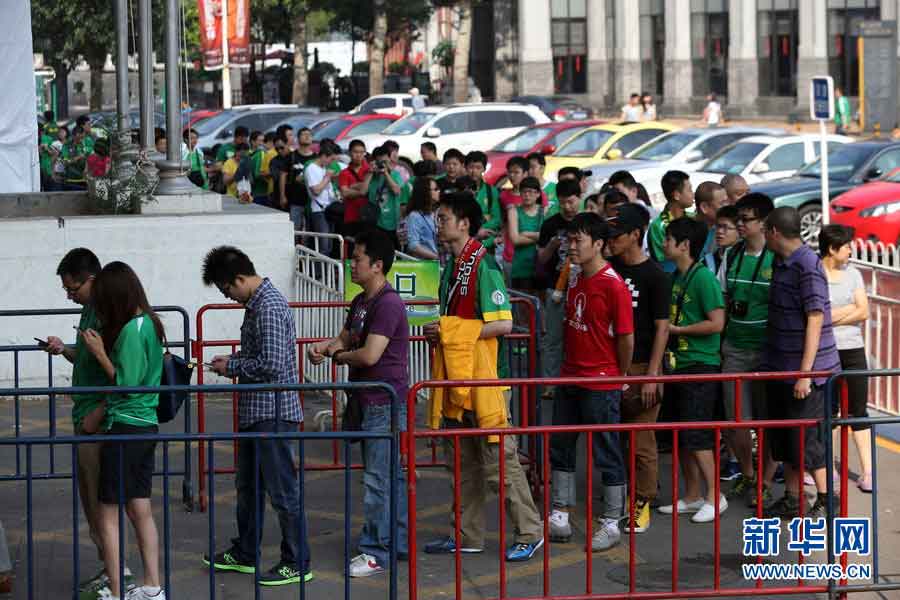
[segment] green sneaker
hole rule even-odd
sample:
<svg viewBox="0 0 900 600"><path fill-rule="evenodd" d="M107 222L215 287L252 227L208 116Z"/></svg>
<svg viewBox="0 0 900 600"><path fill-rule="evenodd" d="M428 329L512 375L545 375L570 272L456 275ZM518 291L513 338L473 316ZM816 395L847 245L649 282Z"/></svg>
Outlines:
<svg viewBox="0 0 900 600"><path fill-rule="evenodd" d="M729 489L725 493L726 498L730 500L739 497L744 497L747 493L749 489L753 489L755 494L755 483L753 479L746 477L742 474L740 474Z"/></svg>
<svg viewBox="0 0 900 600"><path fill-rule="evenodd" d="M235 546L228 550L215 555L213 561L214 568L218 571L230 571L248 574L255 574L255 564L249 561L241 560ZM204 555L202 560L205 566L210 566L209 555Z"/></svg>
<svg viewBox="0 0 900 600"><path fill-rule="evenodd" d="M295 565L281 562L262 575L259 580L260 585L269 586L278 586L299 583L301 579L301 572L297 570ZM310 571L302 574L303 582L308 582L313 579L313 575Z"/></svg>
<svg viewBox="0 0 900 600"><path fill-rule="evenodd" d="M751 508L757 508L757 485L755 480L747 490L745 497L746 504ZM770 507L775 501L768 486L763 485L762 499L763 501L763 508L766 509Z"/></svg>

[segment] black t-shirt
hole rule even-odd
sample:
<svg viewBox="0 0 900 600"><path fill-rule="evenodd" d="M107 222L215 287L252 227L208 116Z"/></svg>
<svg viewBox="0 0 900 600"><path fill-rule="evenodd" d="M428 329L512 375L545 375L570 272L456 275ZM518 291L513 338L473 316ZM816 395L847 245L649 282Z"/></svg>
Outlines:
<svg viewBox="0 0 900 600"><path fill-rule="evenodd" d="M662 270L658 263L649 259L637 265L631 266L626 265L615 256L610 261L614 269L625 281L631 293L634 316L635 339L633 357L634 362L649 362L655 331L655 321L669 318L671 290L671 277Z"/></svg>
<svg viewBox="0 0 900 600"><path fill-rule="evenodd" d="M554 237L560 238L560 245L555 257L551 257L549 261L537 269L538 278L537 285L544 289L551 289L555 288L561 267L568 251L567 229L570 222L565 219L559 213L546 220L542 226L539 235L538 248L546 247Z"/></svg>

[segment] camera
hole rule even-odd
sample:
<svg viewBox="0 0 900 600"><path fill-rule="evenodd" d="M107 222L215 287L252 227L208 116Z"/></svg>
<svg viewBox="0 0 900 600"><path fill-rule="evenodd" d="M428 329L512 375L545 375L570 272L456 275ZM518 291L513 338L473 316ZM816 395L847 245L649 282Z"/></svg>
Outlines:
<svg viewBox="0 0 900 600"><path fill-rule="evenodd" d="M387 170L388 165L387 161L382 159L383 160L380 160L376 161L376 170L379 171L383 171Z"/></svg>
<svg viewBox="0 0 900 600"><path fill-rule="evenodd" d="M728 304L729 314L737 317L742 318L746 317L748 310L748 306L747 302L734 300L730 300Z"/></svg>

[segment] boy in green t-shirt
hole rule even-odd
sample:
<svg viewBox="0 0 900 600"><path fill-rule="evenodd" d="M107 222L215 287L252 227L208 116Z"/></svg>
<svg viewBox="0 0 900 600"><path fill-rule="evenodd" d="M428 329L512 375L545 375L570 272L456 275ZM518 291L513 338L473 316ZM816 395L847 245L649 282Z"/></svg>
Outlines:
<svg viewBox="0 0 900 600"><path fill-rule="evenodd" d="M670 312L669 362L674 375L712 374L720 371L720 336L725 318L723 297L715 275L699 260L709 232L705 224L688 217L682 217L668 224L663 248L665 257L675 265L676 270L673 282ZM713 454L714 440L712 429L680 431L679 442L684 451L681 461L686 490L678 503L678 513L695 513L691 520L696 523L712 522L716 516L715 502L721 514L727 507L725 496L715 497L716 472ZM718 382L694 382L667 385L666 401L672 403L676 420L684 422L713 421L722 384ZM671 514L674 506L668 505L658 509L665 514ZM703 480L707 487L704 495L702 488Z"/></svg>
<svg viewBox="0 0 900 600"><path fill-rule="evenodd" d="M667 228L671 222L685 215L687 210L694 205L694 194L689 175L685 172L672 170L665 173L662 178L661 183L662 190L667 202L666 206L659 216L652 220L648 232L648 248L650 257L658 262L665 272L672 273L675 269L674 264L666 258L663 247L665 242Z"/></svg>
<svg viewBox="0 0 900 600"><path fill-rule="evenodd" d="M722 372L754 372L760 369L767 328L769 294L774 254L767 249L763 225L767 216L774 210L773 200L762 193L752 193L741 198L736 205L738 234L743 238L723 255L718 274L718 279L726 301L727 325L723 334L722 355ZM730 498L742 496L751 508L756 506L757 497L751 433L748 429L726 430L723 438L739 462L740 474L726 495ZM743 381L742 388L741 419L767 419L763 382ZM725 382L723 386L723 405L726 420L735 420L735 383ZM770 497L769 489L775 468L770 453L766 451L764 466L764 499Z"/></svg>
<svg viewBox="0 0 900 600"><path fill-rule="evenodd" d="M496 244L496 237L501 232L502 226L501 208L499 198L499 191L494 187L486 183L483 178L488 160L486 154L480 151L471 151L465 158L465 166L467 174L476 184L475 198L481 208L485 219L476 237L486 248L493 249Z"/></svg>
<svg viewBox="0 0 900 600"><path fill-rule="evenodd" d="M399 249L399 239L397 231L400 220L404 215L409 195L409 186L403 183L401 175L396 171L392 171L390 166L388 149L382 146L373 150L372 176L368 189L369 202L379 207L379 214L377 222L377 227L388 233L397 249Z"/></svg>
<svg viewBox="0 0 900 600"><path fill-rule="evenodd" d="M539 152L535 152L528 155L527 158L529 164L528 175L537 179L540 183L542 192L544 196L545 204L545 214L548 218L559 212L559 206L557 192L556 193L557 183L546 181L544 177L546 162L544 154Z"/></svg>

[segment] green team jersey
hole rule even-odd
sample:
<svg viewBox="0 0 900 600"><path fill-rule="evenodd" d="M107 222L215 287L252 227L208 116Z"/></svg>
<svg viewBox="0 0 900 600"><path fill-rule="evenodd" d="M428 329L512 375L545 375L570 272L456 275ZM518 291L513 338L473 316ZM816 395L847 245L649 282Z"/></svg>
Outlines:
<svg viewBox="0 0 900 600"><path fill-rule="evenodd" d="M390 176L400 187L400 194L393 193L384 180L385 175L381 174L374 175L370 184L368 192L369 202L379 206L378 227L386 231L396 231L400 220L401 206L407 204L409 196L409 186L403 182L401 174L391 171Z"/></svg>
<svg viewBox="0 0 900 600"><path fill-rule="evenodd" d="M515 247L512 263L511 278L534 278L536 273L537 249L537 244L528 245ZM527 214L520 204L516 208L517 212L519 233L535 232L539 233L544 221L544 216L541 207L537 207L536 214L532 216Z"/></svg>
<svg viewBox="0 0 900 600"><path fill-rule="evenodd" d="M648 248L650 256L661 265L664 265L664 271L670 273L674 272L674 264L666 259L663 250L667 228L672 219L667 207L650 223L648 234Z"/></svg>
<svg viewBox="0 0 900 600"><path fill-rule="evenodd" d="M209 187L208 175L206 171L204 157L202 151L198 148L196 148L190 152L189 156L190 172L199 172L203 182L202 189L207 190Z"/></svg>
<svg viewBox="0 0 900 600"><path fill-rule="evenodd" d="M502 230L501 208L499 198L499 191L494 187L482 181L476 193L476 199L483 212L484 221L481 228L493 230L498 233ZM480 241L484 246L490 249L495 246L495 237L490 237Z"/></svg>
<svg viewBox="0 0 900 600"><path fill-rule="evenodd" d="M769 294L774 253L764 248L761 254L754 256L746 253L744 244L740 243L726 251L720 271L719 278L723 292L732 306L739 304L746 307L746 314L736 314L734 310L729 311L726 328L724 334L727 341L738 349L761 350L766 340Z"/></svg>
<svg viewBox="0 0 900 600"><path fill-rule="evenodd" d="M545 216L548 218L559 212L559 206L557 192L556 193L557 184L553 182L548 182L543 186L543 191L547 199L547 204L545 210Z"/></svg>
<svg viewBox="0 0 900 600"><path fill-rule="evenodd" d="M83 183L85 180L84 172L86 155L84 153L84 144L76 144L71 141L64 145L61 154L62 158L72 162L67 163L65 167L64 177L65 181L75 183ZM80 158L82 160L73 160Z"/></svg>
<svg viewBox="0 0 900 600"><path fill-rule="evenodd" d="M268 182L261 174L262 163L266 151L266 147L260 147L251 154L250 158L252 166L253 182L251 188L251 194L255 197L268 195Z"/></svg>
<svg viewBox="0 0 900 600"><path fill-rule="evenodd" d="M670 320L673 325L682 326L689 326L708 319L708 312L725 307L720 285L712 272L703 263L695 263L684 276L676 271L672 286L670 310ZM720 333L703 336L679 335L674 355L676 369L699 364L717 366L721 365L720 350Z"/></svg>
<svg viewBox="0 0 900 600"><path fill-rule="evenodd" d="M95 136L89 135L85 135L82 144L83 152L85 156L87 156L93 153L96 140Z"/></svg>
<svg viewBox="0 0 900 600"><path fill-rule="evenodd" d="M163 349L152 320L144 315L139 315L131 320L124 326L117 339L110 354L110 359L115 369L115 386L160 386L163 364ZM104 430L108 430L114 423L145 427L158 424L156 411L159 401L159 393L109 395Z"/></svg>
<svg viewBox="0 0 900 600"><path fill-rule="evenodd" d="M53 175L53 160L48 150L42 150L40 152L40 167L42 172L49 177ZM48 147L53 143L55 138L45 133L41 135L40 145Z"/></svg>
<svg viewBox="0 0 900 600"><path fill-rule="evenodd" d="M235 151L235 144L230 142L223 144L219 147L216 156L216 162L223 163L234 155Z"/></svg>
<svg viewBox="0 0 900 600"><path fill-rule="evenodd" d="M110 382L106 374L84 342L82 336L76 336L75 356L72 375L72 387L89 387L108 386ZM76 427L80 425L86 415L94 409L107 395L103 394L78 394L73 396L73 409L72 413L73 421ZM99 332L100 328L98 319L92 306L86 305L82 310L78 328L82 331L92 329Z"/></svg>

